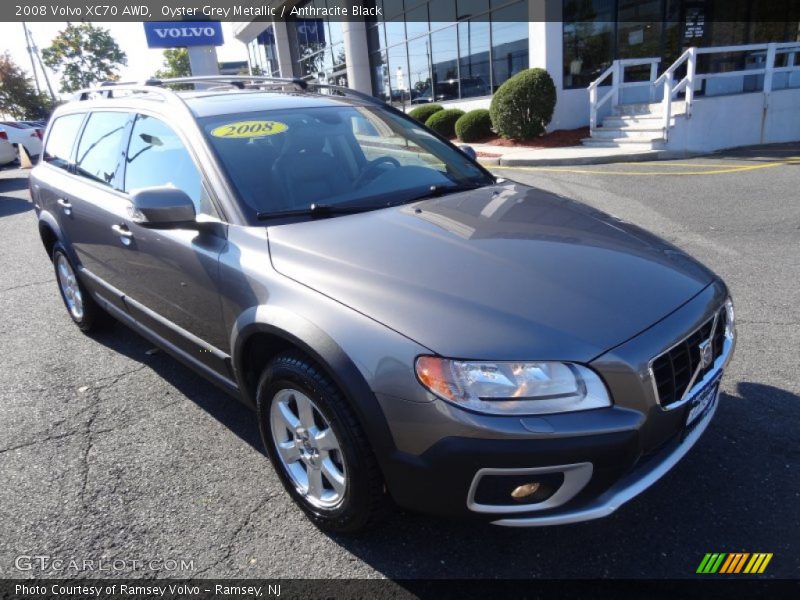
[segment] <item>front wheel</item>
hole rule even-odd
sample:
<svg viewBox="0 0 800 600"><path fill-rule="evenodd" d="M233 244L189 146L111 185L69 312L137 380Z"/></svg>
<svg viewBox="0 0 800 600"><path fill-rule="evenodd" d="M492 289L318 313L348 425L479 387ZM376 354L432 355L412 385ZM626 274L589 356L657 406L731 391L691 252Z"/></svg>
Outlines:
<svg viewBox="0 0 800 600"><path fill-rule="evenodd" d="M289 353L274 359L263 373L258 385L257 399L262 437L271 460L284 486L293 499L317 526L328 531L345 532L363 529L382 516L388 503L378 465L355 416L338 388L315 364L299 353Z"/></svg>

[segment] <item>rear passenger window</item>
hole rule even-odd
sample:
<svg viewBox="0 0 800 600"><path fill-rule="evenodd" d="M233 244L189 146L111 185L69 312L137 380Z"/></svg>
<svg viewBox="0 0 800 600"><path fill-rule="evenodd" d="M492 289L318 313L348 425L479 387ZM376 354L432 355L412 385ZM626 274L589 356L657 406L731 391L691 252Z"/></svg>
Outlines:
<svg viewBox="0 0 800 600"><path fill-rule="evenodd" d="M144 115L137 115L127 152L124 190L129 193L142 188L165 186L172 187L182 190L193 200L197 213L216 215L202 184L202 178L191 156L176 133L168 126L158 119Z"/></svg>
<svg viewBox="0 0 800 600"><path fill-rule="evenodd" d="M53 165L63 169L68 169L71 156L71 152L83 121L85 114L81 113L77 114L66 115L58 118L53 122L43 155L43 160Z"/></svg>
<svg viewBox="0 0 800 600"><path fill-rule="evenodd" d="M95 112L90 115L81 137L76 155L76 169L78 174L93 180L110 186L114 185L117 172L121 165L123 140L125 129L130 117L127 113L113 112Z"/></svg>

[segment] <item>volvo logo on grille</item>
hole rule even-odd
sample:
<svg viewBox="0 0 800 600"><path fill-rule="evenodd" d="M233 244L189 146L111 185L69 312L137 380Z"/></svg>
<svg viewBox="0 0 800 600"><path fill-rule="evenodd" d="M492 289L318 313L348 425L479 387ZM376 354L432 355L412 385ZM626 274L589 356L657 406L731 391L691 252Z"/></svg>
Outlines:
<svg viewBox="0 0 800 600"><path fill-rule="evenodd" d="M712 364L714 359L713 352L713 348L712 339L708 339L699 345L700 357L700 368L704 369L708 367Z"/></svg>

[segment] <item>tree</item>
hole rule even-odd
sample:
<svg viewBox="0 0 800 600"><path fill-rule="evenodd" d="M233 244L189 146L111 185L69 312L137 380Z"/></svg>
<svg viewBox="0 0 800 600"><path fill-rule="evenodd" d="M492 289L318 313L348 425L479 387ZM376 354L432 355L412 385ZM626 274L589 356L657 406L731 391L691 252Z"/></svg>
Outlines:
<svg viewBox="0 0 800 600"><path fill-rule="evenodd" d="M61 92L69 92L88 87L97 82L118 79L118 68L127 64L127 58L108 30L87 23L69 24L52 41L52 45L42 51L42 59L47 66L61 74Z"/></svg>
<svg viewBox="0 0 800 600"><path fill-rule="evenodd" d="M6 114L17 120L30 120L47 119L52 108L52 103L49 97L36 91L31 79L23 69L12 60L8 52L0 55L0 113Z"/></svg>
<svg viewBox="0 0 800 600"><path fill-rule="evenodd" d="M162 68L155 72L155 79L161 79L191 76L191 71L188 50L185 48L171 48L163 50L163 63Z"/></svg>

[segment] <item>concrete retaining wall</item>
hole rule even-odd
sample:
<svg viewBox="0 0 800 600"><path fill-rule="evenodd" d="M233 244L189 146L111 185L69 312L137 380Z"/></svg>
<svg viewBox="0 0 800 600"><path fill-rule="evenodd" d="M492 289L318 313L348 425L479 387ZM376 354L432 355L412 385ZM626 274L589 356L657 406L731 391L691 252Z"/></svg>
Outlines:
<svg viewBox="0 0 800 600"><path fill-rule="evenodd" d="M749 145L800 141L800 89L788 89L771 92L768 107L764 107L764 94L760 92L755 93L701 98L695 98L691 118L679 116L669 134L667 150L691 152L708 152L722 149Z"/></svg>

